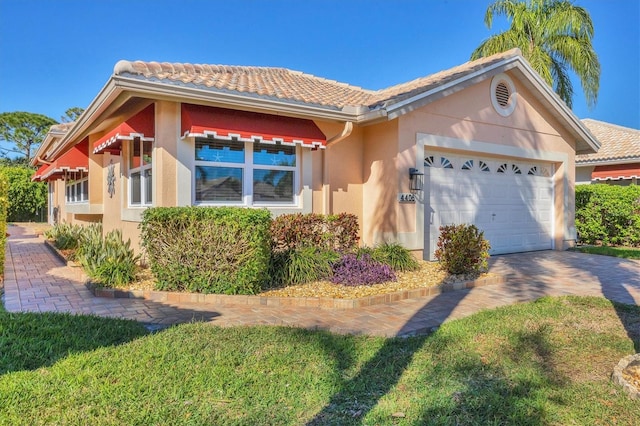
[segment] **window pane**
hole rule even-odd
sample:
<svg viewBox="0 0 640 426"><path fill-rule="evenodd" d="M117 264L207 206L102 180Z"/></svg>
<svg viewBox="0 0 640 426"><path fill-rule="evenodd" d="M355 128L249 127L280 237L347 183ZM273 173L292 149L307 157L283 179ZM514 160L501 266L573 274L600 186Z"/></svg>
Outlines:
<svg viewBox="0 0 640 426"><path fill-rule="evenodd" d="M141 178L140 171L136 173L132 173L130 177L130 184L131 204L141 204Z"/></svg>
<svg viewBox="0 0 640 426"><path fill-rule="evenodd" d="M196 202L219 201L233 201L238 202L242 201L243 185L243 169L239 168L219 167L196 166L196 191L195 196Z"/></svg>
<svg viewBox="0 0 640 426"><path fill-rule="evenodd" d="M145 185L145 204L151 204L152 202L152 169L148 169L144 171L145 181L144 179Z"/></svg>
<svg viewBox="0 0 640 426"><path fill-rule="evenodd" d="M132 141L131 145L132 149L130 150L129 161L129 168L132 169L140 167L141 163L140 162L141 158L140 157L140 140L137 138Z"/></svg>
<svg viewBox="0 0 640 426"><path fill-rule="evenodd" d="M195 160L234 163L245 163L244 146L244 142L223 141L198 138L195 143Z"/></svg>
<svg viewBox="0 0 640 426"><path fill-rule="evenodd" d="M254 180L253 184L254 192L254 201L259 202L284 202L293 203L294 181L294 171L270 170L254 170Z"/></svg>
<svg viewBox="0 0 640 426"><path fill-rule="evenodd" d="M143 146L143 162L148 165L152 164L152 154L153 142L151 141L144 141L142 142Z"/></svg>
<svg viewBox="0 0 640 426"><path fill-rule="evenodd" d="M88 180L86 180L82 182L82 201L87 201L88 199Z"/></svg>
<svg viewBox="0 0 640 426"><path fill-rule="evenodd" d="M296 146L277 145L273 145L261 143L254 143L253 163L258 165L279 166L296 166Z"/></svg>

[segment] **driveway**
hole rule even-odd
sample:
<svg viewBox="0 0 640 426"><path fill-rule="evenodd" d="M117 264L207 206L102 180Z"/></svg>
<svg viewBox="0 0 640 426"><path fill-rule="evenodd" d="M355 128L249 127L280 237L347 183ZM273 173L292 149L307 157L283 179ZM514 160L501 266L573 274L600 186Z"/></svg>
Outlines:
<svg viewBox="0 0 640 426"><path fill-rule="evenodd" d="M95 298L83 285L79 270L66 266L46 248L41 237L36 236L31 227L13 224L8 231L10 235L6 249L4 290L3 303L9 312L68 312L131 319L158 326L194 321L204 321L221 326L250 325L280 325L324 329L340 333L364 334L388 336L402 336L428 332L445 321L470 315L480 310L534 300L546 295L557 296L566 295L597 296L628 304L640 304L640 261L570 252L547 251L496 256L490 260L490 272L503 275L507 280L504 284L447 292L436 296L406 300L362 308L337 310L299 307L243 306L164 302L144 300Z"/></svg>

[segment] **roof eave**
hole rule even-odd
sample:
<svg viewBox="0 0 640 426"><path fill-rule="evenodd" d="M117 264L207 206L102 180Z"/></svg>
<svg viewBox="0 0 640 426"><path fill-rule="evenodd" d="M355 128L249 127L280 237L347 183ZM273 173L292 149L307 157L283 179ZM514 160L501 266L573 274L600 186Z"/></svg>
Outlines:
<svg viewBox="0 0 640 426"><path fill-rule="evenodd" d="M119 76L113 76L114 83L122 90L133 92L138 95L147 96L151 95L155 98L162 98L177 101L183 101L187 99L192 102L198 102L211 105L222 105L247 109L255 109L298 116L302 118L317 119L324 119L334 121L355 121L357 116L357 111L347 107L343 111L317 105L296 103L290 101L270 99L247 95L239 93L224 92L201 89L196 87L178 86L155 81Z"/></svg>
<svg viewBox="0 0 640 426"><path fill-rule="evenodd" d="M403 115L434 101L459 91L469 86L499 73L516 69L536 88L546 102L562 120L564 124L576 138L576 154L583 154L595 153L600 147L600 143L566 105L521 56L517 55L504 59L432 89L402 101L384 107L388 119L391 120ZM587 144L580 144L581 140Z"/></svg>
<svg viewBox="0 0 640 426"><path fill-rule="evenodd" d="M116 85L112 76L91 103L76 121L74 125L67 131L64 137L53 144L44 153L47 158L54 159L69 148L74 145L76 141L85 137L88 133L95 121L95 118L100 116L107 108L109 108L122 92L121 88Z"/></svg>
<svg viewBox="0 0 640 426"><path fill-rule="evenodd" d="M627 164L636 163L640 162L640 156L635 156L633 157L618 158L608 159L598 159L581 161L576 159L576 167L588 166L607 165Z"/></svg>

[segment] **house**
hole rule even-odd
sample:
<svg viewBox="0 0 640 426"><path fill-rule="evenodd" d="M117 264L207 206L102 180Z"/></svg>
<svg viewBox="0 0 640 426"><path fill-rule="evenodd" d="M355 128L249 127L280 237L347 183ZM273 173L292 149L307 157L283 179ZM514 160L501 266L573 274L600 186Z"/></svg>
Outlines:
<svg viewBox="0 0 640 426"><path fill-rule="evenodd" d="M138 245L138 226L144 209L150 206L210 206L227 205L267 208L275 215L286 213L352 213L358 216L362 243L369 245L393 239L427 259L432 258L440 224L473 223L484 230L495 254L547 249L563 250L575 243L574 208L575 155L596 153L599 143L523 58L515 49L381 90L369 90L287 69L273 68L119 61L110 79L75 123L64 130L54 126L37 153L34 164L42 165L34 178L49 182L50 204L57 220L75 223L102 222L105 232L117 228Z"/></svg>
<svg viewBox="0 0 640 426"><path fill-rule="evenodd" d="M601 183L620 185L638 184L640 176L640 130L629 128L591 119L581 120L585 126L597 139L601 143L601 147L597 153L576 155L576 184Z"/></svg>

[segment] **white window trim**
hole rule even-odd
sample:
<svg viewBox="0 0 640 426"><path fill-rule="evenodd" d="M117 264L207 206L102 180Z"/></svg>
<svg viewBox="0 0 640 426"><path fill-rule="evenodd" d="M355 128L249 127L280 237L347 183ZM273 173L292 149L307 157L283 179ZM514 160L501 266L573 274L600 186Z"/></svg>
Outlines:
<svg viewBox="0 0 640 426"><path fill-rule="evenodd" d="M66 176L65 181L65 204L83 204L88 203L89 199L88 188L89 183L88 180L88 174L84 174L81 172L79 172L81 176L80 179L70 179L70 176ZM87 185L86 199L82 190L83 184Z"/></svg>
<svg viewBox="0 0 640 426"><path fill-rule="evenodd" d="M223 142L244 143L244 149L245 161L241 163L215 162L213 161L195 160L195 143L196 137L193 137L193 170L191 182L192 186L192 204L198 206L234 206L276 208L296 208L300 207L300 186L301 172L300 165L302 161L302 147L295 144L296 166L257 165L253 165L253 154L254 142L245 142L235 139L229 140L225 138L211 138ZM243 193L242 200L237 202L229 201L196 201L196 177L195 166L216 167L225 167L242 169L243 186ZM269 202L253 201L253 170L269 170L294 171L293 188L293 198L292 202ZM266 142L259 142L263 144L269 144ZM283 146L292 146L287 144L283 144Z"/></svg>
<svg viewBox="0 0 640 426"><path fill-rule="evenodd" d="M130 151L125 160L127 165L128 195L128 208L146 208L153 205L153 188L151 189L152 193L150 202L146 202L147 197L146 190L146 182L145 171L150 170L152 171L152 182L153 180L153 165L154 161L153 156L154 155L153 140L151 140L152 146L152 153L151 151L152 160L150 164L144 164L144 153L143 149L145 141L150 141L146 139L135 137L129 146ZM129 163L134 143L140 143L141 166L135 168L131 168ZM133 192L132 190L133 182L132 175L136 173L140 173L140 203L132 203L132 197Z"/></svg>

